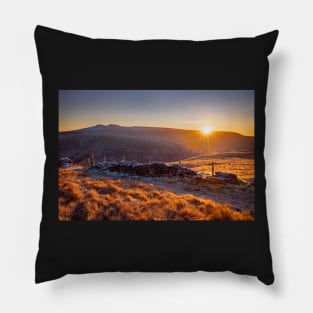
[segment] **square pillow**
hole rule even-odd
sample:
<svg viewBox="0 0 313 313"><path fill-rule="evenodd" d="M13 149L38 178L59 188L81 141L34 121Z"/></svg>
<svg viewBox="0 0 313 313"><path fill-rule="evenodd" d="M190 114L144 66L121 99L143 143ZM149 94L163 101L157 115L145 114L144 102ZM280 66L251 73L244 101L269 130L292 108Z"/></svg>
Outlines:
<svg viewBox="0 0 313 313"><path fill-rule="evenodd" d="M67 33L41 26L36 26L35 37L43 86L43 115L45 150L46 156L39 249L36 261L35 283L56 279L68 274L114 271L140 271L149 272L226 271L255 276L265 284L272 284L274 279L272 265L266 209L264 168L265 108L269 63L268 56L272 51L279 31L273 31L256 37L201 41L163 40L144 40L140 41L105 39L94 39Z"/></svg>

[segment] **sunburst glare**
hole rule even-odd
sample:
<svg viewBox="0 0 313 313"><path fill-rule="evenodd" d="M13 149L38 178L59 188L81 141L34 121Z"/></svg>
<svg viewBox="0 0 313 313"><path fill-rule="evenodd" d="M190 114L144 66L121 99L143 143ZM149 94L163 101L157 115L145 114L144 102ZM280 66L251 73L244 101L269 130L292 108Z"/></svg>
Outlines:
<svg viewBox="0 0 313 313"><path fill-rule="evenodd" d="M211 127L210 127L207 125L206 125L202 127L201 131L204 135L208 135L212 130Z"/></svg>

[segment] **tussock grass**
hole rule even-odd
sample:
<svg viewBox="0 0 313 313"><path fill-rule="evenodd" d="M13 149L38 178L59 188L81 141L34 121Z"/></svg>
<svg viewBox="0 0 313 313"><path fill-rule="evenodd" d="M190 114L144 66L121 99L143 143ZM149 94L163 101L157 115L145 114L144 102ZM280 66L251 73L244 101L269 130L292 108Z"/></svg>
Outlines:
<svg viewBox="0 0 313 313"><path fill-rule="evenodd" d="M245 220L255 220L252 212L240 212L232 210L227 204L222 204L206 199L199 198L190 194L178 195L168 191L158 191L153 185L130 180L116 180L105 178L95 178L89 177L86 173L67 169L59 169L59 219L64 221L77 220L147 220L234 220L242 221Z"/></svg>

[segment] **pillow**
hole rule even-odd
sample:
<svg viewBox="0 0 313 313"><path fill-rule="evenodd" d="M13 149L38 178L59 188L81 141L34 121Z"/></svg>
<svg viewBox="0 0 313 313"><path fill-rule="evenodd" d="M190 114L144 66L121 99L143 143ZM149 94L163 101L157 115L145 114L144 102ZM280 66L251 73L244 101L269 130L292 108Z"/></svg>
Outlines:
<svg viewBox="0 0 313 313"><path fill-rule="evenodd" d="M242 38L202 41L164 40L146 40L138 41L88 38L40 26L34 31L43 86L43 120L46 157L39 248L36 263L35 283L39 283L59 278L67 274L113 271L171 272L208 271L231 271L235 273L255 276L265 284L272 284L274 279L270 249L265 197L264 157L265 121L265 106L269 64L267 56L272 52L279 31L274 31L252 38Z"/></svg>

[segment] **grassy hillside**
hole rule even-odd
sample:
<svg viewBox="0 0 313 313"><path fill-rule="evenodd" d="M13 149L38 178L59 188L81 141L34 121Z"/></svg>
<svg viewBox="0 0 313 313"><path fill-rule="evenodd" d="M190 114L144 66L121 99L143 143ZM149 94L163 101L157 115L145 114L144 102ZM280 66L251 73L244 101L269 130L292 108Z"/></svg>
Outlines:
<svg viewBox="0 0 313 313"><path fill-rule="evenodd" d="M73 220L93 220L97 221L106 220L236 220L240 221L245 220L254 220L253 213L246 211L239 212L233 210L226 204L221 204L208 199L205 199L188 194L178 195L168 191L156 189L153 184L142 183L134 180L123 180L106 178L92 177L85 172L68 169L59 169L59 219L64 221Z"/></svg>
<svg viewBox="0 0 313 313"><path fill-rule="evenodd" d="M254 152L233 152L229 153L225 152L226 153L220 153L207 155L203 155L189 158L181 160L181 165L199 172L206 174L211 174L212 169L211 165L213 160L215 172L219 171L232 173L236 175L240 179L244 180L254 178L255 175L254 170ZM174 163L168 162L169 165Z"/></svg>
<svg viewBox="0 0 313 313"><path fill-rule="evenodd" d="M107 161L119 161L124 160L142 162L158 161L159 162L167 162L176 161L204 153L223 152L237 150L253 150L254 146L254 138L230 132L214 132L208 136L202 135L199 131L151 127L124 127L113 125L109 126L99 125L94 127L68 132L59 132L59 157L68 156L76 163L85 162L92 152L94 153L96 161L102 161L105 157Z"/></svg>

